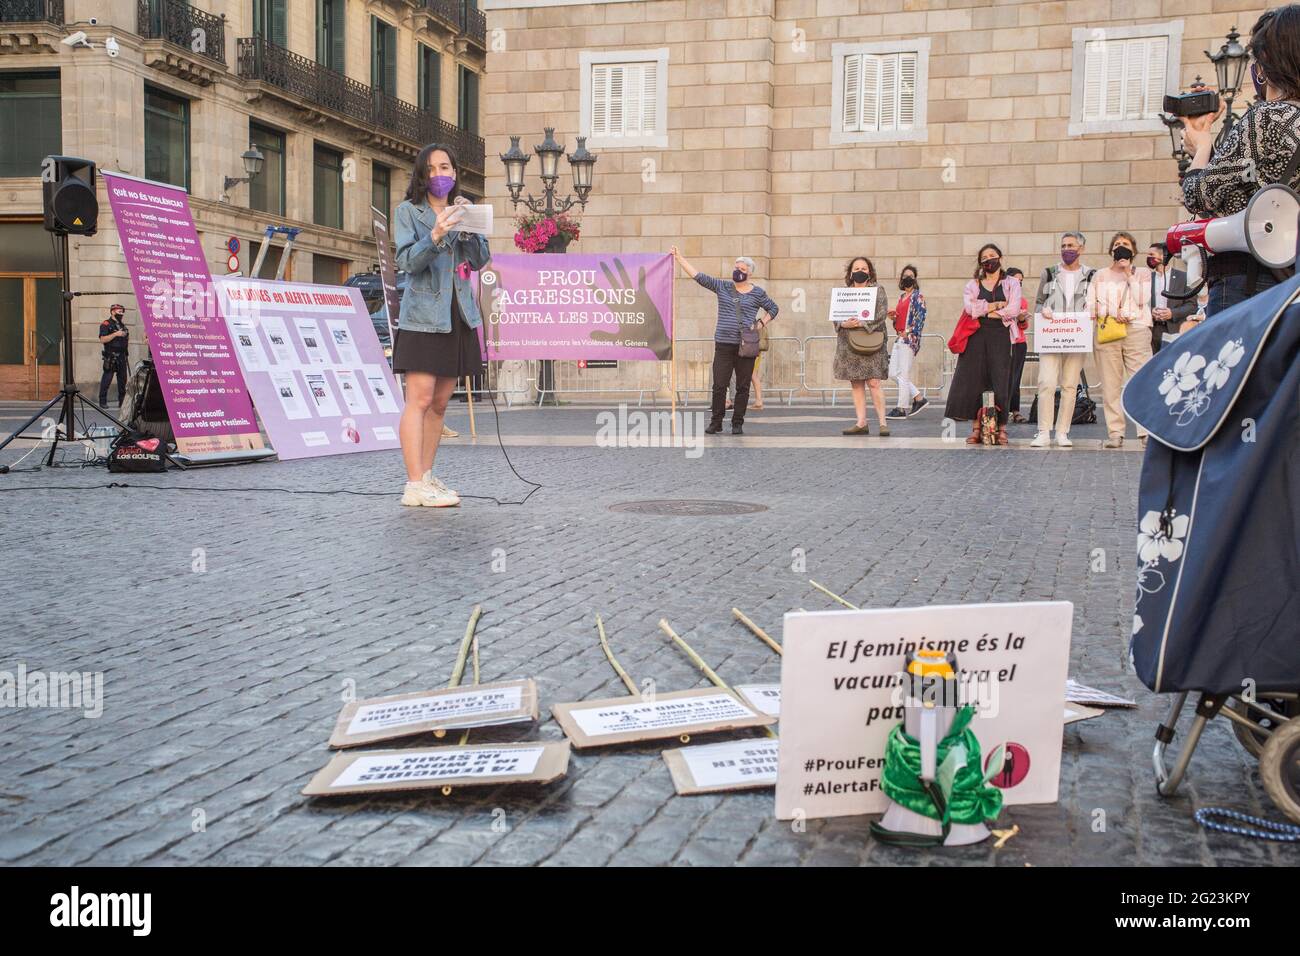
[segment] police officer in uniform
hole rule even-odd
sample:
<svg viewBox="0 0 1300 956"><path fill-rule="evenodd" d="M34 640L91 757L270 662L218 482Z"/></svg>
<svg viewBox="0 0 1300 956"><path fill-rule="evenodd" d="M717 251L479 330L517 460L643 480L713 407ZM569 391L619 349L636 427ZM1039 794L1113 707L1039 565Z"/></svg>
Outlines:
<svg viewBox="0 0 1300 956"><path fill-rule="evenodd" d="M109 385L116 374L117 382L118 406L122 404L125 394L128 371L128 352L129 332L123 322L125 308L120 304L112 304L110 308L110 316L99 326L99 340L103 347L103 370L99 391L99 403L101 407L107 406L107 396Z"/></svg>

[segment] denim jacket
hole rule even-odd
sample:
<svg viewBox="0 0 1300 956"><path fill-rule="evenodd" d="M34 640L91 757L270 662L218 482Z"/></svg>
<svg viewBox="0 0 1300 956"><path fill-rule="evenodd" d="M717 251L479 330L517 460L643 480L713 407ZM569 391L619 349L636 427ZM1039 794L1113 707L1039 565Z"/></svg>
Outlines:
<svg viewBox="0 0 1300 956"><path fill-rule="evenodd" d="M408 282L401 300L398 328L412 331L451 332L451 294L455 295L463 317L472 329L481 326L481 314L473 293L472 281L458 273L457 266L466 262L472 270L481 270L491 257L486 237L453 229L436 245L430 237L436 222L436 214L425 201L417 205L407 200L398 205L395 215L396 260L398 268L408 273Z"/></svg>

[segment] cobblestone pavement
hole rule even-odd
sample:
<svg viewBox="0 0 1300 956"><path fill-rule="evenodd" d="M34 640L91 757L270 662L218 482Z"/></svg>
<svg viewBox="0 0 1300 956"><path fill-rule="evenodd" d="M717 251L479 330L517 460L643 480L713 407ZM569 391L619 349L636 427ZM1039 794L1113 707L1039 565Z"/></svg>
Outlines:
<svg viewBox="0 0 1300 956"><path fill-rule="evenodd" d="M399 508L400 462L396 452L132 477L133 489L104 490L104 471L57 470L0 476L1 669L103 671L105 708L97 720L59 709L0 709L0 860L25 864L866 864L1300 864L1300 849L1205 833L1190 817L1195 806L1223 805L1274 816L1251 761L1220 720L1210 727L1182 795L1169 801L1155 795L1149 754L1159 703L1123 666L1132 602L1135 485L1140 455L1076 450L851 447L751 447L716 439L694 460L678 449L626 449L536 444L548 435L595 435L594 408L502 413L516 468L545 486L522 508L469 499L456 511ZM862 817L809 822L804 833L774 819L771 791L677 797L657 744L574 753L568 777L550 786L310 801L298 792L322 765L346 680L367 697L444 685L473 604L481 604L482 679L537 678L544 707L540 726L474 731L475 742L560 738L549 704L624 693L595 640L594 614L602 613L615 651L633 676L672 690L704 685L699 673L655 628L665 616L727 680L777 681L780 660L730 618L735 604L779 637L783 611L833 606L806 583L810 576L865 607L1054 598L1076 603L1071 673L1086 683L1133 697L1142 705L1066 728L1059 803L1003 810L1022 831L1006 845L919 852L873 844ZM453 488L515 501L528 489L511 475L494 440L447 443L438 470ZM762 514L708 518L652 517L608 511L618 501L674 497L728 499L768 505ZM842 422L773 423L767 434L836 435ZM746 430L762 434L760 419L822 415L821 409L769 410ZM379 497L241 490L378 491ZM792 548L807 549L807 573L791 572ZM1090 571L1093 548L1106 549L1107 571ZM7 489L50 485L86 487L85 491ZM494 549L505 551L506 571L493 573ZM491 435L491 414L479 417L480 435Z"/></svg>

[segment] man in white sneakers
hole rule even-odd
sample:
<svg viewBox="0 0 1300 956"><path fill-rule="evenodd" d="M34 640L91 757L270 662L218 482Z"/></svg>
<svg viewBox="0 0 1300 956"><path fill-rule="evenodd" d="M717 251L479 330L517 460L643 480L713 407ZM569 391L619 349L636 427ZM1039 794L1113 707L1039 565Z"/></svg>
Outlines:
<svg viewBox="0 0 1300 956"><path fill-rule="evenodd" d="M1038 432L1030 444L1036 449L1050 446L1055 393L1059 386L1061 392L1059 407L1054 418L1058 447L1072 447L1068 434L1076 405L1076 394L1086 353L1043 353L1039 352L1037 398ZM1050 320L1055 312L1087 312L1087 292L1095 270L1083 266L1081 259L1086 242L1080 232L1067 232L1062 236L1060 246L1061 262L1042 271L1034 310Z"/></svg>

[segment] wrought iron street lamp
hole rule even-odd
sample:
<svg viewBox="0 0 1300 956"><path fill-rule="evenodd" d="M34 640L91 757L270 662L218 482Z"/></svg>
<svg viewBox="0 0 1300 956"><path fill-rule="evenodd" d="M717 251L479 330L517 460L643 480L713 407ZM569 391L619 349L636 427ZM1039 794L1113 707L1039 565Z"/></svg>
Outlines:
<svg viewBox="0 0 1300 956"><path fill-rule="evenodd" d="M522 199L525 168L531 158L519 148L520 136L510 136L511 148L499 157L506 169L506 183L513 205L517 207L522 201L530 211L552 218L577 205L584 207L592 189L594 166L598 158L588 151L585 145L586 137L578 137L578 147L569 158L576 196L570 195L558 200L555 195L559 177L559 161L565 154L565 148L554 140L554 127L546 127L543 142L533 147L539 159L544 198L538 199L530 194Z"/></svg>
<svg viewBox="0 0 1300 956"><path fill-rule="evenodd" d="M1237 120L1232 107L1233 101L1239 90L1244 76L1248 60L1248 55L1245 49L1239 42L1240 35L1236 30L1234 25L1227 34L1226 41L1216 53L1204 52L1214 65L1219 92L1226 105L1223 125L1216 144L1222 141Z"/></svg>

